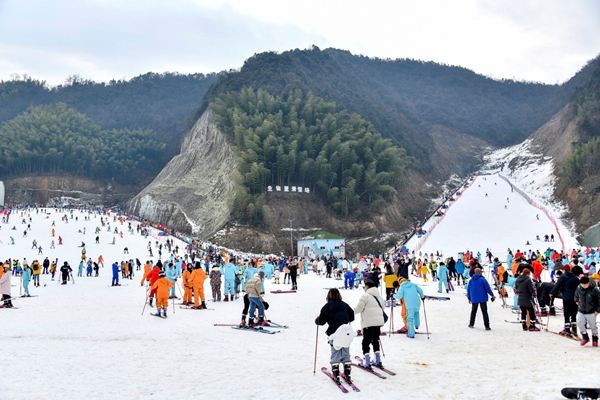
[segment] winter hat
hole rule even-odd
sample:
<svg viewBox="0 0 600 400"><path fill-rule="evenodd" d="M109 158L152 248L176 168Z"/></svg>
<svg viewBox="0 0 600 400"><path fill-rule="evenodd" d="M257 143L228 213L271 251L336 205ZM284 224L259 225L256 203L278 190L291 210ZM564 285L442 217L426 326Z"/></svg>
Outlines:
<svg viewBox="0 0 600 400"><path fill-rule="evenodd" d="M591 277L592 279L596 279L596 280L600 279L600 275L597 274L599 273L594 273Z"/></svg>
<svg viewBox="0 0 600 400"><path fill-rule="evenodd" d="M266 274L262 271L261 270L258 274L261 280L264 279L264 275Z"/></svg>
<svg viewBox="0 0 600 400"><path fill-rule="evenodd" d="M160 271L159 273L159 277L165 277L166 275L164 271Z"/></svg>
<svg viewBox="0 0 600 400"><path fill-rule="evenodd" d="M585 276L581 278L580 281L581 284L588 284L590 281L591 280L587 277Z"/></svg>
<svg viewBox="0 0 600 400"><path fill-rule="evenodd" d="M571 269L572 268L568 265L564 265L563 268L564 271L570 271Z"/></svg>
<svg viewBox="0 0 600 400"><path fill-rule="evenodd" d="M527 268L525 268L522 273L525 275L530 275L531 273L531 271Z"/></svg>

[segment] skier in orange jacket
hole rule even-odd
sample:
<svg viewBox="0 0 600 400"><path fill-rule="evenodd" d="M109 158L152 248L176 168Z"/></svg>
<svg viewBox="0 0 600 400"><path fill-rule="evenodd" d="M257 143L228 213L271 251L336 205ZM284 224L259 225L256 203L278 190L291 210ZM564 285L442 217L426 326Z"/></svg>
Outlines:
<svg viewBox="0 0 600 400"><path fill-rule="evenodd" d="M204 292L204 288L203 286L206 279L206 275L199 262L196 262L192 273L189 280L193 285L194 295L194 305L193 309L206 309ZM201 304L199 304L198 298L199 296L201 300Z"/></svg>
<svg viewBox="0 0 600 400"><path fill-rule="evenodd" d="M151 267L151 266L148 260L147 262L144 266L144 272L143 277L141 281L141 286L143 286L149 273L150 273Z"/></svg>
<svg viewBox="0 0 600 400"><path fill-rule="evenodd" d="M153 284L151 288L156 291L157 295L156 308L157 306L157 315L161 317L161 307L163 311L162 317L167 318L166 312L168 307L169 289L174 286L165 276L165 272L160 270L159 275L159 279Z"/></svg>
<svg viewBox="0 0 600 400"><path fill-rule="evenodd" d="M192 283L191 279L192 271L192 267L191 263L188 263L185 270L182 275L184 291L183 304L186 305L192 305Z"/></svg>

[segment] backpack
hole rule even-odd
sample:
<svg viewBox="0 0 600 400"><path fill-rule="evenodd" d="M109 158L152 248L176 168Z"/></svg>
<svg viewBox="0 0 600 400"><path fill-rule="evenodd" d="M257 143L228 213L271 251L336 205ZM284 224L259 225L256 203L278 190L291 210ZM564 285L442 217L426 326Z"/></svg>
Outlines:
<svg viewBox="0 0 600 400"><path fill-rule="evenodd" d="M38 264L34 264L33 266L33 270L35 271L39 270L39 266Z"/></svg>
<svg viewBox="0 0 600 400"><path fill-rule="evenodd" d="M353 340L356 336L356 332L349 323L340 326L330 337L333 347L337 350L350 347Z"/></svg>

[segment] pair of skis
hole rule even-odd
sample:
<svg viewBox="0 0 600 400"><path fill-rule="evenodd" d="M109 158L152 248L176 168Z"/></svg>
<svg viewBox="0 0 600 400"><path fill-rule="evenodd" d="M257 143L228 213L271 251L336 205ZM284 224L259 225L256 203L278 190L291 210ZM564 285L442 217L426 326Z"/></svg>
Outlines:
<svg viewBox="0 0 600 400"><path fill-rule="evenodd" d="M239 330L257 332L257 333L274 334L275 334L281 331L278 330L277 331L266 329L262 326L255 326L251 327L246 325L237 325L230 328L234 329Z"/></svg>
<svg viewBox="0 0 600 400"><path fill-rule="evenodd" d="M265 327L270 327L283 329L287 329L290 327L289 326L276 323L270 320L267 320L268 325L261 325ZM214 324L214 326L229 326L233 327L240 326L240 324Z"/></svg>
<svg viewBox="0 0 600 400"><path fill-rule="evenodd" d="M339 381L336 380L331 373L326 367L322 367L321 371L333 381L343 393L349 393L348 389ZM386 379L387 377L374 370L373 368L368 368L356 363L351 364L356 367L372 374L382 379ZM354 383L349 381L342 374L340 375L344 382L350 386L355 392L360 392L360 390ZM387 369L374 365L372 366L383 371L392 376L397 374ZM361 363L363 362L363 358L356 356L355 359Z"/></svg>

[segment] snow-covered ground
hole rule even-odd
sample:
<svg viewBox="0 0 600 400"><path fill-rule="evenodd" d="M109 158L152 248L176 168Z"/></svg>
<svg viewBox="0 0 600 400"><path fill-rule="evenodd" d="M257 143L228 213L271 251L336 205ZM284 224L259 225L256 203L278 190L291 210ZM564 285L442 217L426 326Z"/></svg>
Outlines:
<svg viewBox="0 0 600 400"><path fill-rule="evenodd" d="M268 335L213 326L217 323L237 323L241 317L242 301L208 304L212 310L198 311L170 307L168 320L149 316L150 307L142 314L147 289L140 286L140 271L126 286L111 287L110 263L136 257L147 261L147 239L124 232L124 238L102 230L98 246L93 231L99 224L99 216L83 222L83 214L75 211L78 221L61 222L60 215L49 209L50 216L32 213L31 230L27 238L21 237L25 228L16 214L0 231L2 257L42 261L30 244L34 238L44 247L44 257L69 261L75 272L81 252L78 246L82 240L86 242L87 254L93 258L103 255L106 264L98 278L75 278L75 284L59 285L47 275L42 275L40 288L29 287L35 297L14 300L17 309L0 309L0 399L230 399L282 399L365 398L452 399L507 398L514 399L561 399L560 388L567 386L598 386L593 368L599 350L547 332L522 332L520 325L504 322L517 319L509 310L501 308L499 300L489 304L492 331L485 332L480 314L474 330L467 328L470 308L461 286L449 294L451 301L427 301L419 332L426 332L425 311L431 336L420 334L414 340L402 335L383 336L382 341L386 366L398 374L383 380L359 370L353 371L355 382L362 392L343 394L318 369L328 365L329 349L322 326L318 331L317 373L313 375L316 332L315 319L324 303L328 287L341 287L342 282L319 277L312 273L300 277L296 294L270 294L272 289L287 289L289 285L266 284L269 319L291 327L274 335ZM531 235L549 233L551 228L515 194L510 194L509 210L503 210L507 195L499 179L497 193L493 178L487 178L488 187L479 179L451 209L445 221L430 238L432 251L445 247L444 254L449 255L451 251L489 247L503 259L507 246L525 248L524 240L536 240ZM63 236L64 244L50 251L52 219L56 221L56 235ZM342 292L345 301L354 307L362 293L361 289ZM437 295L437 285L414 278L427 294ZM562 316L550 318L550 330L558 331L562 324ZM360 337L351 346L352 356L361 354ZM395 309L395 329L402 327L399 309ZM452 222L452 213L467 215L467 220ZM13 280L13 294L19 296L19 278ZM207 281L204 291L210 299L210 287ZM125 246L131 251L129 256L122 254ZM9 245L12 234L17 244ZM87 235L78 233L85 226ZM117 245L110 245L114 235ZM467 208L461 211L461 201Z"/></svg>
<svg viewBox="0 0 600 400"><path fill-rule="evenodd" d="M539 250L543 252L549 247L559 251L563 250L555 226L542 211L529 204L527 200L516 191L511 192L510 185L497 175L485 175L477 177L471 185L461 193L445 212L442 222L431 229L442 217L433 217L423 225L423 230L432 232L422 244L419 250L423 253L439 252L447 257L468 250L485 255L487 248L504 262L508 247L514 250ZM560 232L565 243L565 251L579 247L573 235L559 225ZM406 245L411 252L424 239L414 235ZM555 236L555 242L543 242L545 234ZM538 235L540 240L535 239Z"/></svg>

